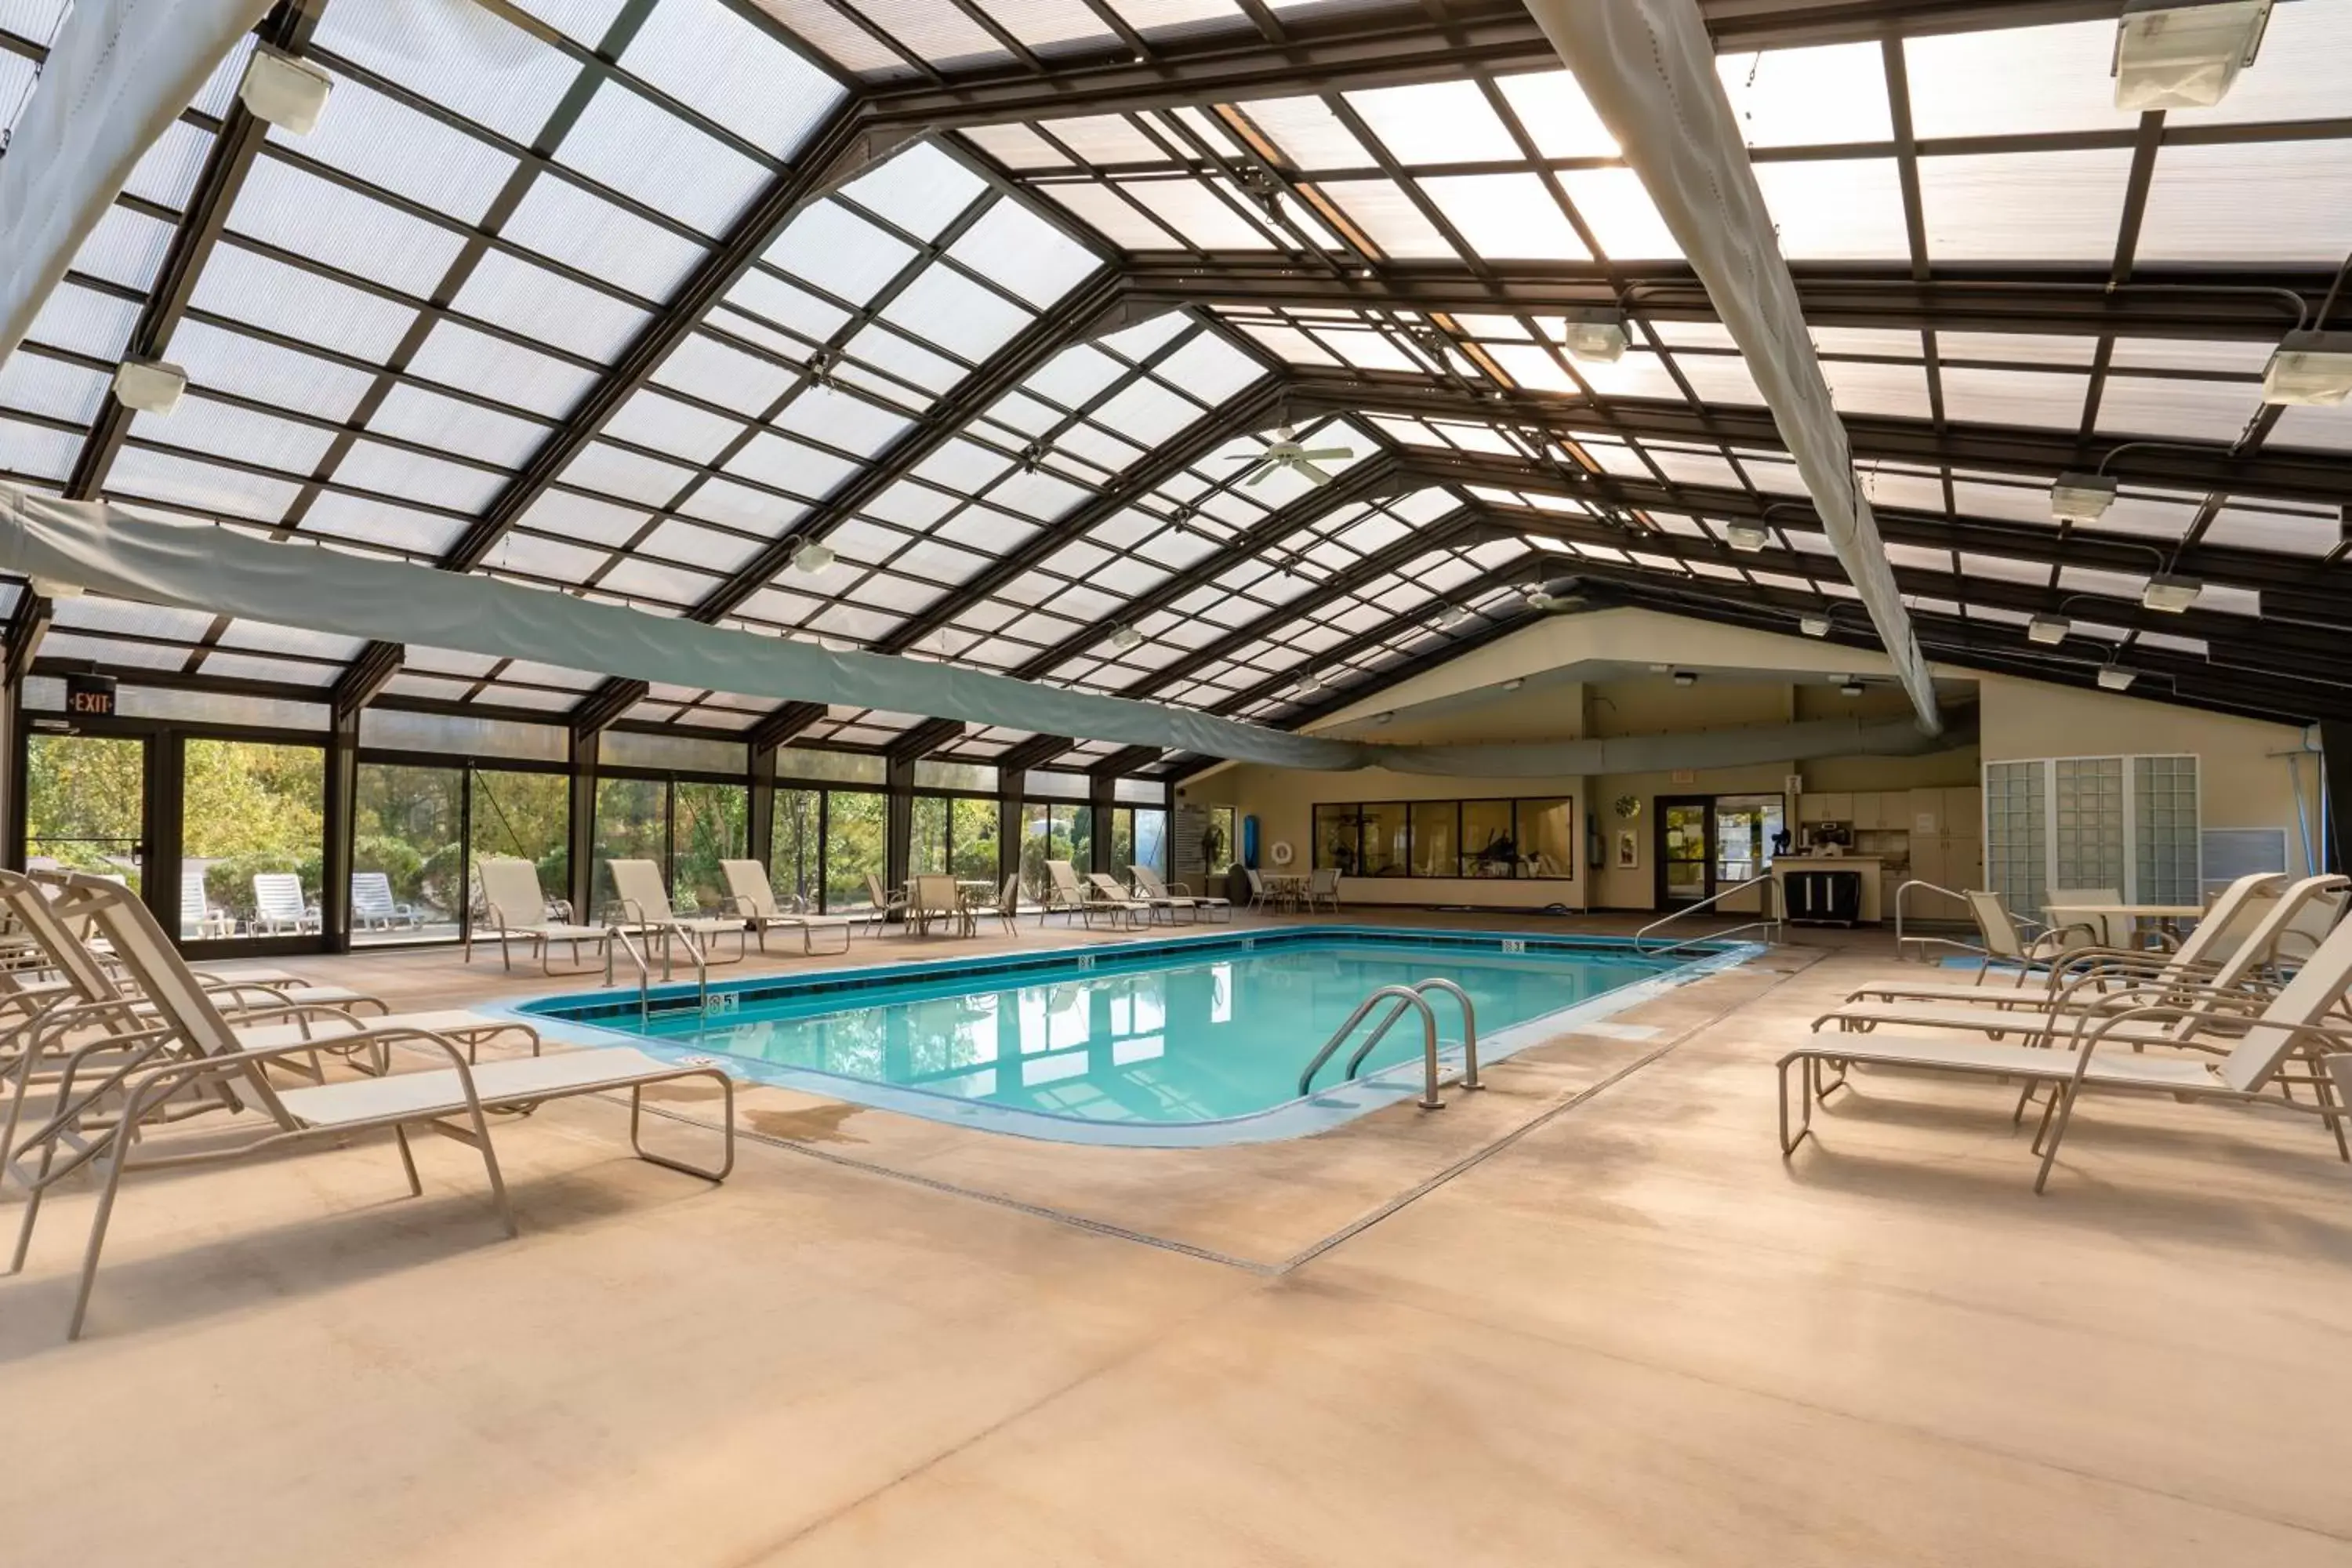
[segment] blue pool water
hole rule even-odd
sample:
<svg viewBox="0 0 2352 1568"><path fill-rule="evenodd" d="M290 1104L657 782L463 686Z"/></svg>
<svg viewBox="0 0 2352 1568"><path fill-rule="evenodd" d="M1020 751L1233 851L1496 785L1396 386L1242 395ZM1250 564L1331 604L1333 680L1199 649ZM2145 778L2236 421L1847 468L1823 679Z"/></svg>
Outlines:
<svg viewBox="0 0 2352 1568"><path fill-rule="evenodd" d="M872 1101L1047 1136L1067 1135L1049 1127L1164 1128L1235 1122L1299 1102L1297 1078L1317 1049L1375 987L1435 976L1457 983L1474 998L1484 1061L1507 1054L1515 1027L1590 1005L1625 988L1689 971L1693 953L1644 957L1620 944L1548 939L1295 928L1280 933L1181 938L1125 945L776 977L713 987L710 1013L698 1008L692 987L668 987L641 1026L635 992L545 999L522 1009L541 1020L569 1020L729 1060L745 1077L791 1083L813 1075L896 1092ZM1393 1099L1419 1079L1422 1040L1416 1014L1392 1030L1360 1069L1370 1083L1343 1082L1351 1043L1316 1076L1312 1099L1354 1113ZM1433 994L1444 1044L1459 1048L1462 1019L1452 999Z"/></svg>

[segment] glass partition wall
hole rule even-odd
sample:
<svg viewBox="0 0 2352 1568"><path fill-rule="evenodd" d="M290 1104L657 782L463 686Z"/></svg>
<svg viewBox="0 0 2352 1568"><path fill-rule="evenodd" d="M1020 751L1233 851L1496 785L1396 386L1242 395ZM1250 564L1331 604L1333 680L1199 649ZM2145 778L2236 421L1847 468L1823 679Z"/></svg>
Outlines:
<svg viewBox="0 0 2352 1568"><path fill-rule="evenodd" d="M618 896L608 868L614 858L646 858L660 868L674 908L680 912L717 913L730 894L720 861L750 858L748 786L739 783L671 778L608 775L598 779L594 802L594 863L591 899L599 912Z"/></svg>

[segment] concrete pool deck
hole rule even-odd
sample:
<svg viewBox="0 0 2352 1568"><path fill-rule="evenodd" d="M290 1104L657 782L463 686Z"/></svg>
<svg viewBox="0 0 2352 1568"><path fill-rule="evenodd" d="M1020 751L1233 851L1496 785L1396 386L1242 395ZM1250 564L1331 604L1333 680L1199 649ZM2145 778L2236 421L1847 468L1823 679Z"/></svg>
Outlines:
<svg viewBox="0 0 2352 1568"><path fill-rule="evenodd" d="M468 1151L420 1141L426 1197L409 1199L388 1143L143 1182L121 1205L85 1342L60 1341L89 1195L55 1203L26 1279L0 1281L0 1406L18 1415L0 1559L206 1563L2352 1563L2352 1493L2340 1483L2352 1383L2352 1174L2310 1122L2155 1102L2087 1101L2044 1198L2000 1089L1874 1073L1823 1114L1822 1142L1784 1165L1773 1140L1771 1061L1824 1003L1894 961L1884 937L1809 932L1746 969L1709 978L1498 1068L1494 1089L1433 1114L1398 1106L1309 1141L1209 1150L1138 1151L1030 1143L761 1087L743 1094L739 1169L720 1190L628 1159L622 1109L570 1101L497 1131L524 1235L499 1241ZM543 994L546 983L446 953L374 954L291 966L418 1005ZM886 939L859 956L937 954L942 944ZM683 1092L663 1109L699 1119L709 1100Z"/></svg>

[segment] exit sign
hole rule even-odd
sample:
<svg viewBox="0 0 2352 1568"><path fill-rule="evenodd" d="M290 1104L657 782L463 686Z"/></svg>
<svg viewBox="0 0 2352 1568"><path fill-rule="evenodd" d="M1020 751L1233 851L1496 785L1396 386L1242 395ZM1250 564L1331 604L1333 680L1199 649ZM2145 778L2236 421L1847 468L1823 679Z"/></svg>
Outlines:
<svg viewBox="0 0 2352 1568"><path fill-rule="evenodd" d="M114 678L91 674L68 674L66 678L66 707L68 713L76 718L111 717L116 713L117 683Z"/></svg>

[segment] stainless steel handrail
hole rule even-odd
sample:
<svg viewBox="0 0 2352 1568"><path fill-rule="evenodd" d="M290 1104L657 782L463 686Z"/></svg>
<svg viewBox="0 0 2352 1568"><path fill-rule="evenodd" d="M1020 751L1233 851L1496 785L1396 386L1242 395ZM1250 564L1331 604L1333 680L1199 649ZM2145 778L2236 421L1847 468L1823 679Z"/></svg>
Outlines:
<svg viewBox="0 0 2352 1568"><path fill-rule="evenodd" d="M1948 947L1982 959L1990 960L1990 954L1980 946L1944 937L1907 936L1904 929L1906 896L1915 889L1921 889L1965 903L1966 896L1962 893L1923 879L1914 879L1901 883L1895 891L1895 934L1900 958L1911 957L1910 948ZM1924 951L1919 956L1925 962Z"/></svg>
<svg viewBox="0 0 2352 1568"><path fill-rule="evenodd" d="M1786 917L1769 911L1764 919L1704 936L1689 938L1658 950L1654 955L1643 944L1651 934L1681 919L1706 909L1732 895L1756 887L1776 885L1776 877L1769 871L1724 889L1704 900L1677 910L1639 930L1633 942L1636 952L1655 956L1704 942L1719 941L1749 930L1769 930L1774 932L1773 940L1777 942ZM1765 895L1768 910L1779 909L1778 886Z"/></svg>
<svg viewBox="0 0 2352 1568"><path fill-rule="evenodd" d="M1485 1087L1479 1076L1475 1005L1467 993L1458 984L1433 976L1412 984L1407 988L1421 995L1433 987L1452 994L1463 1012L1465 1028L1464 1046L1465 1066L1461 1086L1466 1090L1479 1090ZM1345 1079L1353 1080L1358 1075L1363 1062L1405 1008L1402 1003L1349 1058L1344 1073Z"/></svg>
<svg viewBox="0 0 2352 1568"><path fill-rule="evenodd" d="M1298 1079L1298 1092L1302 1097L1311 1092L1311 1079L1375 1005L1383 998L1396 998L1398 1006L1374 1034L1374 1043L1407 1007L1417 1007L1423 1016L1425 1074L1424 1094L1419 1103L1424 1109L1440 1109L1438 1042L1434 1014L1424 995L1411 986L1392 984L1371 991L1311 1059Z"/></svg>
<svg viewBox="0 0 2352 1568"><path fill-rule="evenodd" d="M604 984L610 985L614 980L613 945L617 942L628 952L639 973L640 1027L649 1026L649 1005L650 963L646 954L640 951L625 928L614 922L606 926Z"/></svg>

